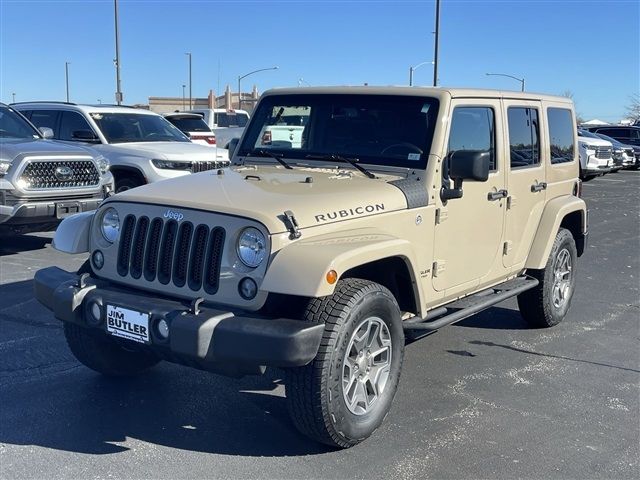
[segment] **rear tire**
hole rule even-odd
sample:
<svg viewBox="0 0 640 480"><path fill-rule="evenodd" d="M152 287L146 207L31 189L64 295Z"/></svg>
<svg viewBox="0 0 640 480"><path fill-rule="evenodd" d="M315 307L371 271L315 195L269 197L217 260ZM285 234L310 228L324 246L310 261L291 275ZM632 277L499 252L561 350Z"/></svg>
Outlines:
<svg viewBox="0 0 640 480"><path fill-rule="evenodd" d="M150 352L138 350L129 350L124 348L115 340L98 331L93 331L75 324L64 322L64 331L68 346L76 359L89 368L99 373L109 376L131 376L139 374L157 364L161 360Z"/></svg>
<svg viewBox="0 0 640 480"><path fill-rule="evenodd" d="M398 386L404 353L404 338L400 310L394 297L385 287L370 281L352 278L339 281L333 295L311 300L306 310L305 321L325 323L325 329L317 356L309 365L286 370L286 393L288 409L293 422L299 431L317 441L334 447L349 448L369 437L381 424L389 411Z"/></svg>
<svg viewBox="0 0 640 480"><path fill-rule="evenodd" d="M577 258L577 251L574 239L569 230L561 228L556 236L545 268L541 270L528 270L527 274L538 279L539 283L536 287L517 296L519 309L524 319L531 325L535 327L548 327L555 326L563 320L569 310L575 287L576 280L575 269Z"/></svg>

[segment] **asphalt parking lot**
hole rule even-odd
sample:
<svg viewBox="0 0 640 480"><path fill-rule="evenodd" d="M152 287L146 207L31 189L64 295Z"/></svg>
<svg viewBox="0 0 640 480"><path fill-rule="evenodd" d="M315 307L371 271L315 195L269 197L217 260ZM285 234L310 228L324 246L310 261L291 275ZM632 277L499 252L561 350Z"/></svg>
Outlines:
<svg viewBox="0 0 640 480"><path fill-rule="evenodd" d="M347 451L335 451L319 446L296 432L289 421L284 402L284 387L277 370L262 378L229 379L163 362L145 376L126 380L108 380L78 364L65 346L60 323L32 298L31 280L36 269L54 264L70 270L79 267L84 257L59 254L50 247L51 234L0 239L0 473L3 478L308 478L640 478L640 201L640 172L624 171L585 183L584 195L590 210L590 237L587 251L580 261L577 291L567 320L550 330L529 330L511 301L408 345L400 387L392 410L383 426L368 441Z"/></svg>

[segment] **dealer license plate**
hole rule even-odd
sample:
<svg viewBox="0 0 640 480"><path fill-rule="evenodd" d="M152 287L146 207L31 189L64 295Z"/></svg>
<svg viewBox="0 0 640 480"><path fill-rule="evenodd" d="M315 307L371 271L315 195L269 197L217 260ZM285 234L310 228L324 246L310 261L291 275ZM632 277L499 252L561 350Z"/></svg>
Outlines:
<svg viewBox="0 0 640 480"><path fill-rule="evenodd" d="M107 331L112 335L142 343L149 343L149 314L136 311L112 305L106 305L107 322Z"/></svg>

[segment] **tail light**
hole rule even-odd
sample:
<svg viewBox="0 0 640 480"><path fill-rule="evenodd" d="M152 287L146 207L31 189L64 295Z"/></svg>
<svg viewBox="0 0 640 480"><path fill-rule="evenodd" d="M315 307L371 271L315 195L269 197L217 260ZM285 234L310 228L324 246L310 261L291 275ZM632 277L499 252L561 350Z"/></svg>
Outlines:
<svg viewBox="0 0 640 480"><path fill-rule="evenodd" d="M261 142L262 145L270 145L272 142L272 136L271 131L265 131L262 137Z"/></svg>
<svg viewBox="0 0 640 480"><path fill-rule="evenodd" d="M190 136L191 140L203 140L207 142L207 143L211 145L215 145L216 143L216 139L215 135L200 135L202 136L194 135Z"/></svg>
<svg viewBox="0 0 640 480"><path fill-rule="evenodd" d="M574 184L573 195L580 198L582 197L582 180L578 179L576 183Z"/></svg>

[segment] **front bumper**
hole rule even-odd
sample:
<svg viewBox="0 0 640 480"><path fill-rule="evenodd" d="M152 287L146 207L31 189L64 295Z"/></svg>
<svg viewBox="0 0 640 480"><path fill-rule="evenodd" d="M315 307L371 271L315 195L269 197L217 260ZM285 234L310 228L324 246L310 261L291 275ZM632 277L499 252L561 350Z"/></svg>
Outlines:
<svg viewBox="0 0 640 480"><path fill-rule="evenodd" d="M279 318L263 318L256 314L244 312L234 312L213 307L200 308L197 314L188 306L177 300L154 296L142 291L120 288L108 282L65 271L54 266L37 271L34 280L35 297L45 306L53 312L56 318L91 329L100 334L108 335L104 320L105 305L109 304L149 314L150 343L141 347L150 349L164 359L231 376L262 373L265 366L282 367L293 367L306 365L316 356L324 329L324 324L311 324L298 320ZM165 320L169 326L169 339L164 339L158 334L157 325L160 320ZM94 303L99 304L103 318L98 322L92 321L90 310ZM129 340L112 338L117 341L135 345Z"/></svg>

